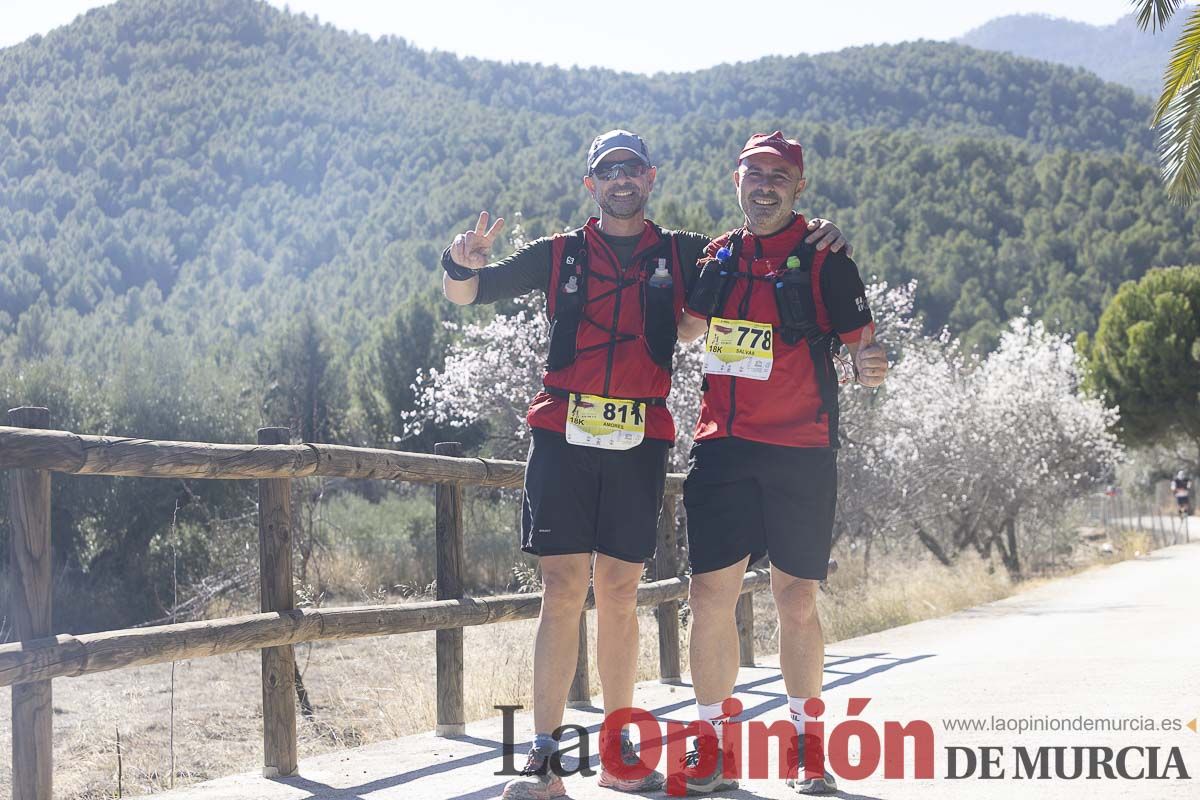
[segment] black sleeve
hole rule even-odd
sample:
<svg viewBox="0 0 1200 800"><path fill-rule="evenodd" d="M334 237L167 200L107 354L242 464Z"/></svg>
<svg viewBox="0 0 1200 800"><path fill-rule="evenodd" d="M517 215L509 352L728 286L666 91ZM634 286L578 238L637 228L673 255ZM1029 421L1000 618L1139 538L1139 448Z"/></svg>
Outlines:
<svg viewBox="0 0 1200 800"><path fill-rule="evenodd" d="M841 252L831 252L825 259L821 267L820 286L823 300L835 331L839 333L850 333L870 323L873 318L867 303L864 285L855 262Z"/></svg>
<svg viewBox="0 0 1200 800"><path fill-rule="evenodd" d="M488 304L521 296L535 289L545 291L551 276L552 238L546 237L531 242L500 261L488 265L478 271L479 284L474 304Z"/></svg>
<svg viewBox="0 0 1200 800"><path fill-rule="evenodd" d="M685 292L689 294L698 274L697 263L705 256L705 250L711 241L710 237L701 234L684 231L675 232L677 239L680 262L680 269L684 282Z"/></svg>

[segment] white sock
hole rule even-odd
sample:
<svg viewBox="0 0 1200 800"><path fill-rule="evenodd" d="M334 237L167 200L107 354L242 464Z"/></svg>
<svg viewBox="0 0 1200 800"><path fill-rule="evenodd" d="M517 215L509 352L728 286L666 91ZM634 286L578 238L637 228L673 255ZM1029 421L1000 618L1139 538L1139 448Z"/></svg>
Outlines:
<svg viewBox="0 0 1200 800"><path fill-rule="evenodd" d="M722 707L723 703L719 703L708 705L701 704L697 702L698 719L707 721L712 724L716 732L718 747L723 744L723 730L725 725L729 720Z"/></svg>
<svg viewBox="0 0 1200 800"><path fill-rule="evenodd" d="M796 697L788 696L788 705L790 718L796 728L798 737L802 742L805 731L805 725L807 721L815 718L805 712L804 706L809 698L805 697Z"/></svg>

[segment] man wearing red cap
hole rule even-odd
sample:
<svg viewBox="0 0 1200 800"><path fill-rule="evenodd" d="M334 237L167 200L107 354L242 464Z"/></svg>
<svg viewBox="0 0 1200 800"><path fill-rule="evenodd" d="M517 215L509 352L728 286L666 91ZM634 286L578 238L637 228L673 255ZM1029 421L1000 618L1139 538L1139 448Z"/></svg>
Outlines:
<svg viewBox="0 0 1200 800"><path fill-rule="evenodd" d="M866 387L878 387L887 375L886 353L873 339L874 327L857 267L846 253L818 250L805 242L808 222L792 208L805 187L802 146L778 132L752 135L742 150L733 179L746 223L710 243L688 295L687 312L694 319L680 328L706 327L704 392L685 487L690 562L692 567L690 660L699 718L711 721L719 739L726 720L721 706L733 690L739 665L735 608L746 567L764 555L770 556L772 587L780 622L780 661L797 738L790 756L788 784L804 795L836 792L834 777L825 768L820 738L804 736L804 723L816 710L805 702L820 695L824 653L815 595L827 573L837 492L836 462L839 378L835 353L845 343L852 357L845 370ZM736 788L736 780L724 777L723 755L718 754L712 772L687 778L689 794ZM703 760L698 751L690 754L689 765L701 772Z"/></svg>
<svg viewBox="0 0 1200 800"><path fill-rule="evenodd" d="M556 767L556 739L577 658L579 620L592 578L597 610L597 659L606 715L632 705L638 646L636 592L645 559L653 555L664 486L667 450L676 435L665 401L671 381L671 361L688 282L709 239L698 234L663 230L645 217L645 206L657 174L642 138L631 132L616 130L599 135L590 147L583 184L601 211L580 229L535 240L497 263L488 264L490 251L504 224L481 212L476 229L458 235L442 256L445 295L454 303L490 303L539 290L546 292L551 332L543 390L534 397L526 420L533 429L523 497L522 549L539 557L544 590L535 643L533 686L534 744L523 773L505 787L502 797L511 800L542 800L566 794ZM662 774L626 779L602 764L600 785L622 791L651 791L662 787ZM822 246L841 247L843 240L837 228L827 223L812 233ZM627 764L637 760L626 731L611 731Z"/></svg>

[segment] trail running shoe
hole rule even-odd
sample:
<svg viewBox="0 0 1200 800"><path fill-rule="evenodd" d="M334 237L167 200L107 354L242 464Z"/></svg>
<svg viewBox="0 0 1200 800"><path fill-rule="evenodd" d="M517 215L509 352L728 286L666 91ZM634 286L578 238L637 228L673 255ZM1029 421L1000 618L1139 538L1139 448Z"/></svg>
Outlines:
<svg viewBox="0 0 1200 800"><path fill-rule="evenodd" d="M601 774L598 783L600 787L607 788L623 792L646 792L662 790L665 782L664 776L659 771L652 771L643 777L625 779L615 776L602 766ZM628 765L635 765L639 763L637 752L630 741L622 739L621 746L621 757L623 762Z"/></svg>
<svg viewBox="0 0 1200 800"><path fill-rule="evenodd" d="M566 792L562 779L550 769L550 756L531 751L525 765L520 774L506 785L501 796L502 800L546 800L565 796Z"/></svg>
<svg viewBox="0 0 1200 800"><path fill-rule="evenodd" d="M737 779L724 777L724 751L718 750L714 769L709 774L702 776L694 776L687 773L672 775L670 779L673 783L678 780L683 780L685 790L687 795L699 795L736 789L739 785ZM684 770L694 770L700 763L700 750L696 748L686 752L683 761Z"/></svg>
<svg viewBox="0 0 1200 800"><path fill-rule="evenodd" d="M825 762L822 744L819 738L815 736L804 736L799 753L793 751L788 753L789 760L788 777L785 784L794 789L798 794L811 795L831 795L837 793L837 787L835 777L828 769ZM822 774L811 778L804 775L804 754L807 747L815 748L821 756Z"/></svg>

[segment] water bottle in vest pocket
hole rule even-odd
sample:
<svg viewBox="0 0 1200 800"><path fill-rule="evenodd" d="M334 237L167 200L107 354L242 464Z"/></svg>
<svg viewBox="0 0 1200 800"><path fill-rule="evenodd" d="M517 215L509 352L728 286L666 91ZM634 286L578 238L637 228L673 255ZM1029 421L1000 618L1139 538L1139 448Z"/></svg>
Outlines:
<svg viewBox="0 0 1200 800"><path fill-rule="evenodd" d="M571 273L565 276L557 290L554 316L550 328L550 342L546 366L551 371L562 369L573 363L576 356L576 343L579 324L582 317L585 293L580 274Z"/></svg>
<svg viewBox="0 0 1200 800"><path fill-rule="evenodd" d="M786 343L795 344L807 338L814 338L821 333L815 322L815 304L812 294L812 283L811 258L805 260L793 255L788 258L775 283L775 294L778 313L780 317L781 336Z"/></svg>
<svg viewBox="0 0 1200 800"><path fill-rule="evenodd" d="M675 313L674 282L666 258L657 258L655 268L645 284L644 314L645 338L647 348L653 361L660 366L669 370L672 364L672 359L677 337L677 323Z"/></svg>

